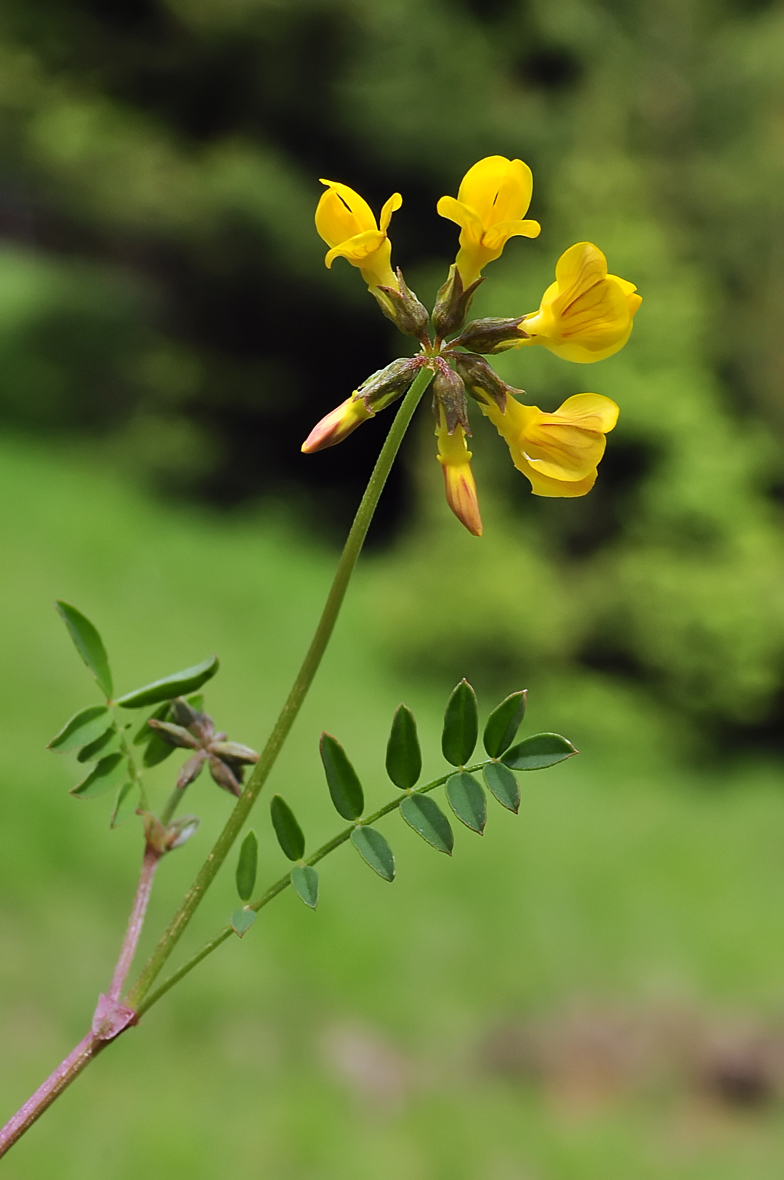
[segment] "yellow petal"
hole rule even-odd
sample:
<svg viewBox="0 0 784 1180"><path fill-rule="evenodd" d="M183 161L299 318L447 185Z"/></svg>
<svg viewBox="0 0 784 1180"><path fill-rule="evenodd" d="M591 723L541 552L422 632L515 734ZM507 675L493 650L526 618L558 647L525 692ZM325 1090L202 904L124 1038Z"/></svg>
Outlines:
<svg viewBox="0 0 784 1180"><path fill-rule="evenodd" d="M549 422L541 421L527 431L522 444L523 454L535 470L544 475L569 482L582 480L596 467L603 456L606 444L605 436L601 433L585 430L569 424L556 421L554 414Z"/></svg>
<svg viewBox="0 0 784 1180"><path fill-rule="evenodd" d="M502 156L489 156L479 161L468 170L459 187L458 200L474 209L486 228L498 220L508 220L516 215L508 209L520 209L516 216L520 218L529 205L531 193L528 184L532 187L529 168L520 161L512 161ZM502 189L504 203L499 216L494 211Z"/></svg>
<svg viewBox="0 0 784 1180"><path fill-rule="evenodd" d="M554 304L554 310L561 314L574 300L607 276L606 259L600 250L590 242L582 242L574 245L562 254L556 265L556 281L560 290Z"/></svg>
<svg viewBox="0 0 784 1180"><path fill-rule="evenodd" d="M533 183L533 179L530 167L519 159L509 161L506 173L501 181L493 207L490 224L509 221L517 221L524 217L531 202Z"/></svg>
<svg viewBox="0 0 784 1180"><path fill-rule="evenodd" d="M454 222L469 235L469 239L477 244L481 241L484 230L483 223L474 209L450 196L444 196L437 202L437 211L439 215Z"/></svg>
<svg viewBox="0 0 784 1180"><path fill-rule="evenodd" d="M331 247L355 235L359 229L356 218L333 189L330 189L321 196L315 212L315 222L317 231L322 239Z"/></svg>
<svg viewBox="0 0 784 1180"><path fill-rule="evenodd" d="M320 182L328 187L328 192L334 195L346 211L353 219L352 223L354 227L349 236L366 230L377 229L375 217L369 205L355 190L344 184L323 179ZM328 194L323 194L322 200Z"/></svg>
<svg viewBox="0 0 784 1180"><path fill-rule="evenodd" d="M336 257L344 257L354 265L360 265L367 260L368 256L381 247L387 239L385 234L375 229L360 233L334 246L327 254L325 258L325 264L329 269Z"/></svg>
<svg viewBox="0 0 784 1180"><path fill-rule="evenodd" d="M581 481L566 482L548 477L533 469L530 465L518 467L531 482L533 494L543 497L554 498L571 498L583 496L589 492L595 484L598 472L594 470Z"/></svg>
<svg viewBox="0 0 784 1180"><path fill-rule="evenodd" d="M617 423L620 409L613 400L605 396L593 393L574 394L566 400L553 415L548 415L544 417L566 420L585 429L606 433L611 431Z"/></svg>
<svg viewBox="0 0 784 1180"><path fill-rule="evenodd" d="M614 342L621 334L625 333L629 322L628 300L617 283L605 279L596 283L577 297L562 312L559 334L565 339L577 338L587 347L603 348Z"/></svg>
<svg viewBox="0 0 784 1180"><path fill-rule="evenodd" d="M392 214L402 206L403 201L401 193L394 193L385 203L382 208L379 223L381 231L385 233L388 229Z"/></svg>
<svg viewBox="0 0 784 1180"><path fill-rule="evenodd" d="M541 224L534 220L516 220L499 222L484 232L482 243L490 249L501 249L511 237L518 236L536 239L541 231Z"/></svg>
<svg viewBox="0 0 784 1180"><path fill-rule="evenodd" d="M572 339L565 339L550 340L544 336L538 337L521 343L540 343L560 358L575 363L593 363L607 358L618 352L628 340L632 329L632 323L630 319L624 332L604 347L597 347L596 342L592 342L590 347L578 340Z"/></svg>

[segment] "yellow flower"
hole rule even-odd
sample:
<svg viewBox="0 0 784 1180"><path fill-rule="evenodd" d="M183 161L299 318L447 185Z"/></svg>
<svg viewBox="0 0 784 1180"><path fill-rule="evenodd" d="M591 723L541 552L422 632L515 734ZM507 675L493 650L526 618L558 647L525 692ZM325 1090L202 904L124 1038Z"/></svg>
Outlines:
<svg viewBox="0 0 784 1180"><path fill-rule="evenodd" d="M360 195L346 185L322 179L321 183L328 187L318 204L315 216L316 230L330 248L325 258L326 267L330 269L335 258L342 256L359 269L369 288L388 286L399 290L398 281L390 265L391 247L387 232L392 213L402 206L402 196L397 192L387 200L381 211L380 228L370 207Z"/></svg>
<svg viewBox="0 0 784 1180"><path fill-rule="evenodd" d="M449 506L464 526L475 536L481 536L483 531L475 483L470 465L471 453L467 447L464 428L458 424L455 428L453 434L449 436L443 411L440 407L436 433L438 440L438 452L437 457L442 466L445 482L446 499Z"/></svg>
<svg viewBox="0 0 784 1180"><path fill-rule="evenodd" d="M437 213L461 226L460 248L455 262L465 288L476 280L484 266L500 256L507 241L513 236L538 237L541 227L537 221L523 219L531 200L533 182L530 167L520 160L510 160L502 156L490 156L479 161L468 170L461 183L457 199L447 196L442 197L437 204Z"/></svg>
<svg viewBox="0 0 784 1180"><path fill-rule="evenodd" d="M309 454L340 443L363 422L375 416L375 412L367 406L366 401L354 394L318 422L300 448L302 452Z"/></svg>
<svg viewBox="0 0 784 1180"><path fill-rule="evenodd" d="M584 241L571 247L560 258L556 266L556 280L544 293L539 310L524 317L518 326L531 337L517 342L514 347L541 344L564 359L584 363L601 360L613 354L623 347L631 333L633 318L642 301L633 284L614 275L608 275L605 256L594 244Z"/></svg>
<svg viewBox="0 0 784 1180"><path fill-rule="evenodd" d="M597 466L604 453L606 442L605 435L616 425L619 409L611 399L594 393L582 393L568 398L557 411L551 414L544 413L535 406L525 406L508 395L505 411L501 411L495 402L480 403L481 410L493 423L508 444L514 465L530 480L534 494L547 497L575 497L584 495L592 488L597 476Z"/></svg>

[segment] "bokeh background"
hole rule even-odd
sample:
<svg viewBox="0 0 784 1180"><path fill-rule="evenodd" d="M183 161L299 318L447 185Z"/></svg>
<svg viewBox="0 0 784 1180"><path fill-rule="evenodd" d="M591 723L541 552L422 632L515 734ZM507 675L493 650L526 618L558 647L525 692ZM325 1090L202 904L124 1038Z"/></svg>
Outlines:
<svg viewBox="0 0 784 1180"><path fill-rule="evenodd" d="M316 735L326 727L346 743L375 801L388 797L381 766L389 719L401 698L416 709L432 775L440 774L439 713L456 678L470 677L485 712L512 689L529 687L531 728L565 731L583 755L525 783L520 817L493 810L483 841L461 829L452 862L431 852L396 819L385 828L398 856L398 879L390 889L345 849L325 865L316 915L287 893L91 1068L4 1163L9 1179L265 1176L286 1180L587 1180L600 1177L765 1180L780 1176L784 1140L784 395L784 8L768 0L339 0L5 0L0 6L0 520L3 679L0 688L0 1099L9 1115L81 1035L110 970L136 874L138 831L107 831L108 806L69 799L76 764L44 751L45 743L92 690L50 606L56 596L75 602L101 626L122 689L219 652L224 665L207 705L233 737L259 746L296 668L388 419L381 415L337 449L305 458L298 446L314 421L402 348L355 273L340 261L329 274L311 221L322 175L352 184L377 208L396 189L405 199L392 224L395 258L422 299L431 300L455 251L455 227L435 216L435 203L481 155L521 156L533 167L540 240L511 242L475 301L479 315L532 311L564 247L591 239L645 297L629 346L598 366L574 366L532 349L498 359L499 372L545 410L588 388L616 398L622 411L593 493L581 501L536 500L482 421L473 440L486 537L467 536L445 508L428 413L422 410L389 486L331 652L273 780L303 818L312 845L335 828L318 765ZM181 895L229 801L201 781L193 793L203 831L162 868L147 944ZM224 872L188 937L194 948L235 906L231 873ZM262 881L285 871L261 803L255 825L262 843Z"/></svg>

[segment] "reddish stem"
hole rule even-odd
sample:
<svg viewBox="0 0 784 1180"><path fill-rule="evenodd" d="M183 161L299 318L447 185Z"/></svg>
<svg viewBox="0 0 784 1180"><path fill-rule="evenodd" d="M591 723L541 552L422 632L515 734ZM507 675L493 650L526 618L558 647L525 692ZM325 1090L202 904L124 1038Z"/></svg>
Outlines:
<svg viewBox="0 0 784 1180"><path fill-rule="evenodd" d="M108 994L109 998L115 1001L119 1000L123 986L131 966L143 925L155 873L161 854L148 844L145 850L134 902L130 915L125 935Z"/></svg>
<svg viewBox="0 0 784 1180"><path fill-rule="evenodd" d="M0 1158L6 1153L62 1092L110 1041L136 1022L136 1011L120 1003L120 996L134 957L142 928L155 873L161 854L148 844L145 850L133 905L108 994L100 997L93 1019L91 1030L0 1131Z"/></svg>
<svg viewBox="0 0 784 1180"><path fill-rule="evenodd" d="M4 1155L90 1062L108 1042L102 1040L91 1030L57 1068L0 1131L0 1157Z"/></svg>

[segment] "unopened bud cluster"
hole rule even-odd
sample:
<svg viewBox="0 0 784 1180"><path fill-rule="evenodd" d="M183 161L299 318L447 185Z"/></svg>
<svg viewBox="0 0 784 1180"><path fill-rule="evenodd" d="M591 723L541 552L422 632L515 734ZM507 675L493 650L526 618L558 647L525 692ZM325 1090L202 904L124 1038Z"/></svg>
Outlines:
<svg viewBox="0 0 784 1180"><path fill-rule="evenodd" d="M181 768L175 785L182 790L197 778L206 764L214 781L221 787L237 797L242 793L242 782L246 766L258 762L259 754L247 746L228 740L226 733L216 732L212 718L206 713L198 711L182 698L178 698L171 703L170 711L175 720L171 722L151 718L147 723L170 745L193 751Z"/></svg>

